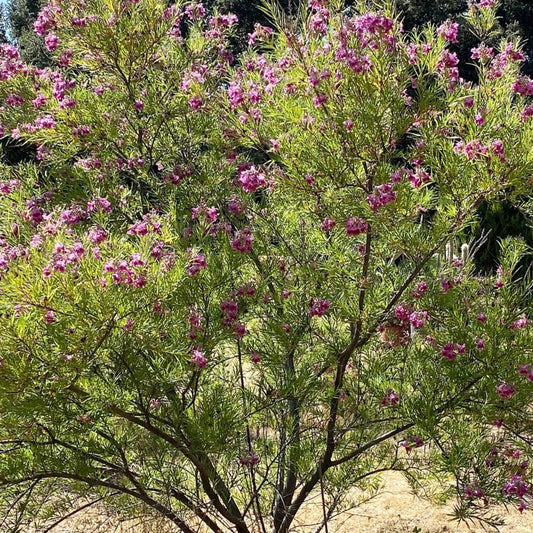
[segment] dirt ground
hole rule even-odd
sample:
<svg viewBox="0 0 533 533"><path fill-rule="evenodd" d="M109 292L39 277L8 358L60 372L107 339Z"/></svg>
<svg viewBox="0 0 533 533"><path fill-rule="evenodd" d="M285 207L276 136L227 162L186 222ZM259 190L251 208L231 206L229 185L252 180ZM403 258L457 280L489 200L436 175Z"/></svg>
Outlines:
<svg viewBox="0 0 533 533"><path fill-rule="evenodd" d="M452 504L445 507L436 507L410 494L407 483L400 473L391 473L386 476L384 489L381 494L329 525L329 533L461 533L465 532L480 533L484 530L480 527L467 528L449 520ZM159 522L151 521L117 524L102 514L93 509L64 522L50 533L170 533L174 530ZM501 509L507 525L500 529L501 533L533 533L533 511L520 514L512 509L509 513ZM307 525L294 529L295 533L314 533L316 527L311 524L320 519L321 511L318 504L311 504L302 518Z"/></svg>
<svg viewBox="0 0 533 533"><path fill-rule="evenodd" d="M335 521L329 528L329 533L459 533L467 532L478 533L485 531L480 527L467 527L450 520L450 514L453 508L452 504L442 507L437 507L411 494L407 481L400 473L389 473L384 478L385 483L384 490L375 498ZM518 511L501 509L500 511L505 518L507 525L500 529L500 533L533 533L533 512L520 514ZM311 516L320 518L320 511L316 509L309 512ZM298 533L314 532L315 528L306 527Z"/></svg>

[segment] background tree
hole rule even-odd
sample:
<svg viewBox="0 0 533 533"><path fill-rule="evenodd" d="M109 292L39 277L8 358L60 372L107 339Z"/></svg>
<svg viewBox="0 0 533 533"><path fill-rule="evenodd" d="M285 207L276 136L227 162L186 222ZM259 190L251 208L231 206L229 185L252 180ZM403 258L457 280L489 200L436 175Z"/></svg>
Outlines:
<svg viewBox="0 0 533 533"><path fill-rule="evenodd" d="M11 39L15 41L21 53L23 60L30 64L42 67L50 66L51 62L51 58L44 45L43 39L34 33L33 24L40 10L46 3L41 0L10 0L7 4L7 10L8 32Z"/></svg>
<svg viewBox="0 0 533 533"><path fill-rule="evenodd" d="M0 10L0 44L7 43L8 41L7 32L6 21L5 12L3 6L2 6Z"/></svg>
<svg viewBox="0 0 533 533"><path fill-rule="evenodd" d="M261 2L250 2L246 0L208 0L204 3L211 13L216 10L222 13L233 13L237 15L239 19L239 25L236 33L233 39L233 46L236 52L240 53L246 49L248 45L248 35L253 32L255 23L267 25L271 22L268 17L261 8ZM296 14L299 6L299 0L281 0L278 5L288 13L294 15Z"/></svg>

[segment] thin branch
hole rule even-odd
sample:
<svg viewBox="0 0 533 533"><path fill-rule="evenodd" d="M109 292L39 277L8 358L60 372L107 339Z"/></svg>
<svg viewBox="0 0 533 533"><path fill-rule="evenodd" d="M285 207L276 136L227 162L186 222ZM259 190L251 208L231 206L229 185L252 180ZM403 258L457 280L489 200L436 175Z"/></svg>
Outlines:
<svg viewBox="0 0 533 533"><path fill-rule="evenodd" d="M43 533L47 533L51 532L54 528L66 520L67 520L78 513L100 502L108 497L112 497L120 493L117 491L109 495L100 497L85 504L81 506L69 513L65 515L48 527Z"/></svg>
<svg viewBox="0 0 533 533"><path fill-rule="evenodd" d="M160 438L170 444L192 462L199 473L203 488L217 510L236 527L238 533L250 533L228 488L214 467L207 454L198 452L194 453L190 449L188 441L184 434L180 434L180 440L166 433L158 427L153 425L150 421L139 418L136 414L128 412L115 405L111 405L108 410L117 416L145 429L150 433ZM71 385L68 389L83 397L90 396L87 392L75 385Z"/></svg>
<svg viewBox="0 0 533 533"><path fill-rule="evenodd" d="M99 486L117 491L140 500L157 510L161 515L170 520L181 529L184 533L195 533L190 527L170 509L169 509L146 494L141 494L129 488L108 481L85 477L67 472L41 472L16 480L9 480L1 479L0 486L12 486L34 481L41 481L49 479L61 479L77 481L84 483L90 486Z"/></svg>

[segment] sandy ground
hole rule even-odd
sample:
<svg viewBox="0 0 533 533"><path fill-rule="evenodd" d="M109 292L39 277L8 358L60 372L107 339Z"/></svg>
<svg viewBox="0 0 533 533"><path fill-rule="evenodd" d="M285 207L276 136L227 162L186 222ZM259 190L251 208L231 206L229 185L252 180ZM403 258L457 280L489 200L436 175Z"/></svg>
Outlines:
<svg viewBox="0 0 533 533"><path fill-rule="evenodd" d="M467 527L450 521L449 514L452 508L451 504L445 507L436 507L410 494L407 483L400 473L390 473L385 478L385 484L383 492L370 501L339 518L329 525L329 533L461 533L465 532L480 533L484 530L480 527ZM119 524L93 508L65 522L53 529L52 533L169 533L176 531L157 521L141 521ZM501 533L533 533L533 510L520 515L517 511L512 510L508 513L502 508L501 512L508 524L500 529ZM295 533L314 533L316 526L310 525L320 519L321 511L318 504L311 504L302 517L307 525L294 529Z"/></svg>
<svg viewBox="0 0 533 533"><path fill-rule="evenodd" d="M378 496L336 520L329 528L329 533L459 533L467 532L478 533L485 531L480 527L471 526L470 529L451 520L449 516L453 508L453 503L443 507L437 507L411 494L408 483L400 473L391 473L386 475L384 479L385 483L384 489ZM517 511L512 510L508 512L503 508L499 510L508 524L500 529L500 533L533 533L533 512L521 514ZM301 533L314 532L316 528L308 527L300 530ZM308 513L314 517L320 518L320 512L315 509Z"/></svg>

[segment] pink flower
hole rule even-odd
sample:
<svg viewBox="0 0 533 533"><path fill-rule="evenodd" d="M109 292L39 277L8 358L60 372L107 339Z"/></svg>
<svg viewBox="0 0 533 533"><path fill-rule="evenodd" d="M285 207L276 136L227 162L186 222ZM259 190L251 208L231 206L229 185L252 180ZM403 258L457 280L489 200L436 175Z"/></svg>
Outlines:
<svg viewBox="0 0 533 533"><path fill-rule="evenodd" d="M242 230L238 230L233 238L230 243L231 248L242 253L248 253L251 251L254 238L250 228L248 226Z"/></svg>
<svg viewBox="0 0 533 533"><path fill-rule="evenodd" d="M40 36L44 36L47 31L56 27L56 24L54 18L54 12L60 11L59 7L55 5L46 5L41 11L38 15L37 19L34 23L34 29L36 34Z"/></svg>
<svg viewBox="0 0 533 533"><path fill-rule="evenodd" d="M192 364L199 370L201 370L205 368L207 364L207 360L205 356L205 353L198 348L196 348L192 351L191 360Z"/></svg>
<svg viewBox="0 0 533 533"><path fill-rule="evenodd" d="M149 405L151 409L159 409L161 406L162 405L160 400L156 398L151 398L153 399L150 399Z"/></svg>
<svg viewBox="0 0 533 533"><path fill-rule="evenodd" d="M523 121L529 118L533 117L533 105L531 105L524 109L521 114L521 117Z"/></svg>
<svg viewBox="0 0 533 533"><path fill-rule="evenodd" d="M259 169L252 165L251 167L240 171L238 181L244 191L249 192L255 192L258 188L267 186L265 174L259 170Z"/></svg>
<svg viewBox="0 0 533 533"><path fill-rule="evenodd" d="M455 360L457 356L456 352L456 348L454 344L452 343L448 343L446 344L445 344L441 351L441 356L449 360Z"/></svg>
<svg viewBox="0 0 533 533"><path fill-rule="evenodd" d="M189 267L187 271L190 276L195 276L200 270L205 269L207 268L205 255L203 254L197 254L192 258L192 263Z"/></svg>
<svg viewBox="0 0 533 533"><path fill-rule="evenodd" d="M263 41L268 39L273 33L273 29L269 27L266 27L256 23L254 27L254 32L248 35L248 45L254 45L258 41Z"/></svg>
<svg viewBox="0 0 533 533"><path fill-rule="evenodd" d="M74 137L80 137L90 135L90 127L87 125L80 125L80 126L73 128L72 133Z"/></svg>
<svg viewBox="0 0 533 533"><path fill-rule="evenodd" d="M425 324L425 322L429 320L429 314L425 311L416 311L412 313L411 313L409 317L409 320L414 329L418 329L422 328Z"/></svg>
<svg viewBox="0 0 533 533"><path fill-rule="evenodd" d="M494 57L494 51L492 47L489 47L483 43L479 47L471 48L471 59L485 61Z"/></svg>
<svg viewBox="0 0 533 533"><path fill-rule="evenodd" d="M230 107L235 110L239 105L243 104L245 100L244 93L241 86L235 82L231 82L228 87L227 92L228 99L230 103Z"/></svg>
<svg viewBox="0 0 533 533"><path fill-rule="evenodd" d="M422 438L418 436L407 436L407 438L399 443L400 446L404 447L408 454L413 450L411 449L421 447L425 444Z"/></svg>
<svg viewBox="0 0 533 533"><path fill-rule="evenodd" d="M377 211L379 209L396 200L396 194L393 190L393 185L390 183L384 183L374 188L373 193L367 197L367 201L373 211Z"/></svg>
<svg viewBox="0 0 533 533"><path fill-rule="evenodd" d="M485 314L482 312L481 312L476 316L477 321L483 324L484 324L487 322L487 318Z"/></svg>
<svg viewBox="0 0 533 533"><path fill-rule="evenodd" d="M0 194L7 195L11 194L14 190L18 188L21 184L19 180L12 179L8 181L0 181Z"/></svg>
<svg viewBox="0 0 533 533"><path fill-rule="evenodd" d="M281 295L282 298L284 299L288 299L292 294L292 292L291 291L287 289L283 289Z"/></svg>
<svg viewBox="0 0 533 533"><path fill-rule="evenodd" d="M336 224L334 220L330 218L325 218L321 223L321 227L322 231L327 232L331 231L334 228Z"/></svg>
<svg viewBox="0 0 533 533"><path fill-rule="evenodd" d="M329 12L327 8L321 5L317 2L311 2L310 7L314 10L309 20L309 28L312 33L319 34L325 34L327 31L328 22L329 18Z"/></svg>
<svg viewBox="0 0 533 533"><path fill-rule="evenodd" d="M105 231L100 227L94 227L89 230L88 234L88 238L91 242L95 244L99 244L105 241L107 237L107 235Z"/></svg>
<svg viewBox="0 0 533 533"><path fill-rule="evenodd" d="M526 76L522 76L517 79L512 85L512 91L521 96L533 96L533 80Z"/></svg>
<svg viewBox="0 0 533 533"><path fill-rule="evenodd" d="M516 392L514 385L504 382L503 381L500 385L496 386L496 389L499 396L505 399L508 399L512 397Z"/></svg>
<svg viewBox="0 0 533 533"><path fill-rule="evenodd" d="M466 108L470 108L473 107L474 103L473 97L472 96L468 96L464 99L463 104Z"/></svg>
<svg viewBox="0 0 533 533"><path fill-rule="evenodd" d="M357 236L364 233L368 230L368 225L365 220L359 217L349 217L346 221L346 232L348 236Z"/></svg>
<svg viewBox="0 0 533 533"><path fill-rule="evenodd" d="M56 320L56 315L54 311L52 310L50 310L46 312L44 316L44 320L46 324L51 324L55 322Z"/></svg>
<svg viewBox="0 0 533 533"><path fill-rule="evenodd" d="M532 488L523 480L521 475L516 474L511 477L510 481L509 481L504 484L503 491L506 495L511 496L517 497L520 501L520 505L519 509L521 513L526 507L524 497L533 493Z"/></svg>
<svg viewBox="0 0 533 533"><path fill-rule="evenodd" d="M428 183L431 179L430 175L427 171L417 168L415 172L409 171L408 175L411 186L415 188L419 188L423 183Z"/></svg>
<svg viewBox="0 0 533 533"><path fill-rule="evenodd" d="M73 56L73 51L70 49L66 49L61 52L58 58L58 63L63 67L67 67L69 66Z"/></svg>
<svg viewBox="0 0 533 533"><path fill-rule="evenodd" d="M481 490L477 484L478 483L470 483L465 486L464 490L464 494L466 498L471 499L478 498L482 498L484 495L483 491Z"/></svg>
<svg viewBox="0 0 533 533"><path fill-rule="evenodd" d="M147 225L145 221L140 221L130 226L127 232L128 235L133 235L144 236L148 234L148 229Z"/></svg>
<svg viewBox="0 0 533 533"><path fill-rule="evenodd" d="M261 361L261 357L256 351L252 352L250 357L251 361L255 364L257 364Z"/></svg>
<svg viewBox="0 0 533 533"><path fill-rule="evenodd" d="M438 66L440 70L453 68L457 66L459 62L457 55L445 49L443 50L439 59Z"/></svg>
<svg viewBox="0 0 533 533"><path fill-rule="evenodd" d="M406 168L402 167L400 167L393 172L391 173L390 178L393 183L401 183L404 177L405 176L409 174L409 172Z"/></svg>
<svg viewBox="0 0 533 533"><path fill-rule="evenodd" d="M206 11L205 6L201 3L193 3L185 6L185 14L190 20L194 21L203 19L206 15Z"/></svg>
<svg viewBox="0 0 533 533"><path fill-rule="evenodd" d="M88 215L86 211L77 206L65 209L61 214L59 218L59 223L68 226L72 226L86 219Z"/></svg>
<svg viewBox="0 0 533 533"><path fill-rule="evenodd" d="M239 461L240 465L252 467L258 464L260 460L257 454L251 454L240 458Z"/></svg>
<svg viewBox="0 0 533 533"><path fill-rule="evenodd" d="M390 388L382 399L381 404L383 406L394 406L398 404L399 400L399 395L395 392L392 390Z"/></svg>
<svg viewBox="0 0 533 533"><path fill-rule="evenodd" d="M443 293L446 293L454 287L454 282L449 280L441 280L441 286Z"/></svg>
<svg viewBox="0 0 533 533"><path fill-rule="evenodd" d="M527 327L529 323L527 317L523 317L515 321L510 324L509 329L515 330L519 330L523 329Z"/></svg>
<svg viewBox="0 0 533 533"><path fill-rule="evenodd" d="M441 25L437 30L438 35L442 36L447 40L452 43L457 43L458 23L454 23L450 21L447 21Z"/></svg>
<svg viewBox="0 0 533 533"><path fill-rule="evenodd" d="M18 94L10 93L6 95L5 99L5 103L10 106L15 107L16 107L20 106L24 104L24 100L22 96Z"/></svg>
<svg viewBox="0 0 533 533"><path fill-rule="evenodd" d="M395 307L395 317L405 323L409 322L411 312L408 307L402 304L400 304Z"/></svg>
<svg viewBox="0 0 533 533"><path fill-rule="evenodd" d="M316 316L320 317L324 315L330 308L330 304L329 300L323 300L316 298L312 298L310 305L310 316Z"/></svg>
<svg viewBox="0 0 533 533"><path fill-rule="evenodd" d="M105 198L100 197L96 197L95 199L88 202L87 205L87 211L88 213L100 211L109 212L111 211L111 203Z"/></svg>
<svg viewBox="0 0 533 533"><path fill-rule="evenodd" d="M203 101L201 96L192 96L189 100L189 104L191 108L195 111L199 111L203 105Z"/></svg>
<svg viewBox="0 0 533 533"><path fill-rule="evenodd" d="M194 328L199 328L201 323L201 316L197 313L193 311L192 311L188 320L189 324Z"/></svg>
<svg viewBox="0 0 533 533"><path fill-rule="evenodd" d="M32 102L33 105L36 110L45 104L46 104L47 100L46 96L42 93L38 93L36 97Z"/></svg>
<svg viewBox="0 0 533 533"><path fill-rule="evenodd" d="M205 203L200 205L192 208L192 219L196 219L202 216L210 223L216 222L219 214L217 209L213 206L209 207L205 206Z"/></svg>
<svg viewBox="0 0 533 533"><path fill-rule="evenodd" d="M58 36L53 33L49 33L45 38L44 42L46 47L48 51L52 51L56 50L59 45L59 40Z"/></svg>
<svg viewBox="0 0 533 533"><path fill-rule="evenodd" d="M243 202L234 195L233 195L231 199L228 203L227 205L228 209L229 212L236 215L241 215L245 210L245 206L244 202Z"/></svg>
<svg viewBox="0 0 533 533"><path fill-rule="evenodd" d="M312 98L312 100L314 107L318 108L320 107L327 102L328 99L326 95L325 95L321 93L318 94Z"/></svg>
<svg viewBox="0 0 533 533"><path fill-rule="evenodd" d="M165 254L164 249L165 243L161 241L156 241L153 246L151 253L151 257L157 260L161 259Z"/></svg>
<svg viewBox="0 0 533 533"><path fill-rule="evenodd" d="M525 376L526 376L529 374L531 367L528 365L520 365L518 371L519 374Z"/></svg>
<svg viewBox="0 0 533 533"><path fill-rule="evenodd" d="M412 448L410 444L407 440L404 440L399 443L399 446L404 447L408 455L412 450Z"/></svg>
<svg viewBox="0 0 533 533"><path fill-rule="evenodd" d="M428 287L427 282L421 280L412 292L412 296L415 298L422 298Z"/></svg>
<svg viewBox="0 0 533 533"><path fill-rule="evenodd" d="M485 342L482 338L478 338L476 342L476 348L481 351L485 349Z"/></svg>
<svg viewBox="0 0 533 533"><path fill-rule="evenodd" d="M246 330L245 325L239 322L237 322L234 324L234 328L235 334L238 339L242 338L246 334Z"/></svg>
<svg viewBox="0 0 533 533"><path fill-rule="evenodd" d="M220 305L221 310L224 316L224 320L223 321L226 326L236 320L238 316L238 304L234 299L230 298L221 302Z"/></svg>

